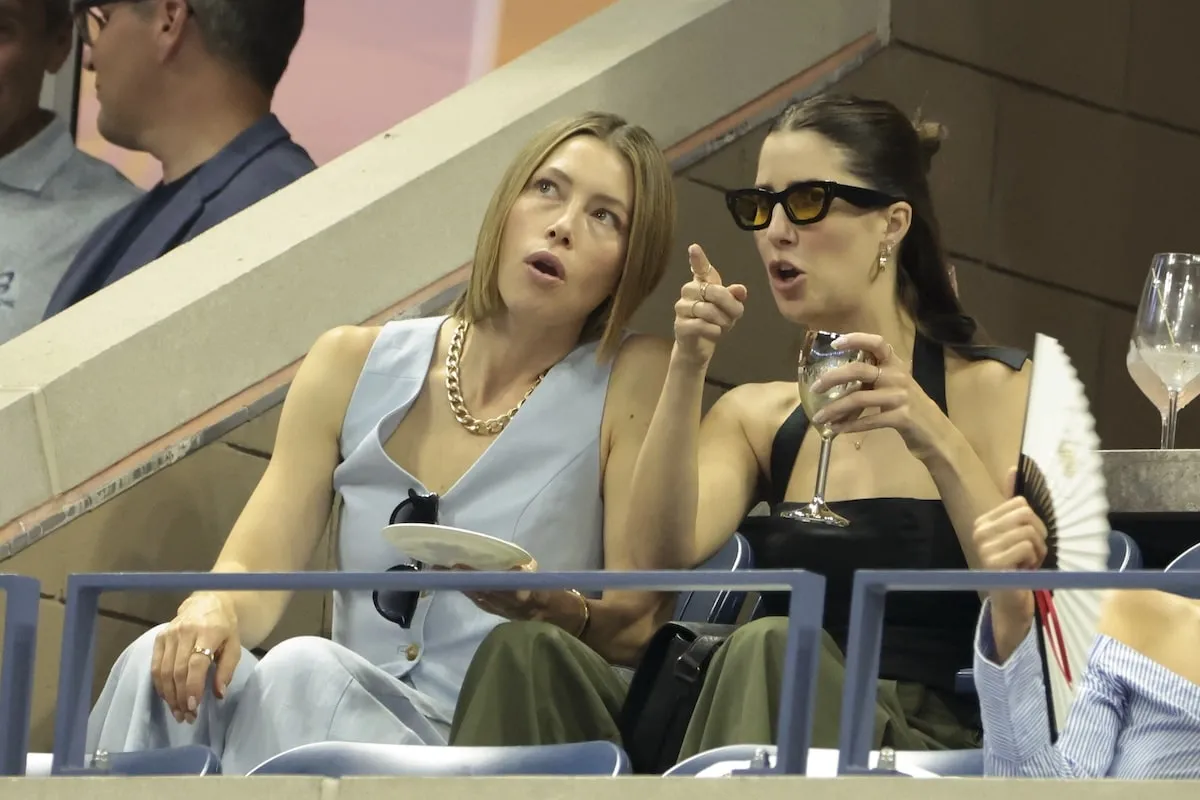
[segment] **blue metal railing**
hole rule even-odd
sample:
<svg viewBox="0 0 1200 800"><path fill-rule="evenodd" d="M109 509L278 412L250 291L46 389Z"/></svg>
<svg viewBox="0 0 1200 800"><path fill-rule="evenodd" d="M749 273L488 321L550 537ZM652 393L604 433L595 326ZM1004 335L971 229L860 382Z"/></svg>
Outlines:
<svg viewBox="0 0 1200 800"><path fill-rule="evenodd" d="M29 743L34 669L40 596L40 582L32 577L5 574L0 574L0 590L5 594L5 605L2 667L0 671L0 775L23 775Z"/></svg>
<svg viewBox="0 0 1200 800"><path fill-rule="evenodd" d="M192 573L118 573L70 575L68 581L55 723L54 774L83 766L87 720L90 707L96 618L102 592L225 591L360 591L383 590L504 591L572 588L583 591L618 589L671 592L713 589L790 592L790 622L784 662L793 667L784 672L778 728L778 771L793 774L804 774L810 742L818 660L821 644L825 578L800 570L762 570L738 572L697 570L689 571L605 572L396 572L374 573L319 572L238 574Z"/></svg>
<svg viewBox="0 0 1200 800"><path fill-rule="evenodd" d="M887 592L937 592L1009 589L1099 590L1110 589L1152 589L1181 594L1193 593L1200 584L1200 571L1144 572L1086 572L1030 571L1024 572L861 570L855 573L846 657L846 674L843 692L839 746L839 773L856 774L867 770L873 735L885 600Z"/></svg>

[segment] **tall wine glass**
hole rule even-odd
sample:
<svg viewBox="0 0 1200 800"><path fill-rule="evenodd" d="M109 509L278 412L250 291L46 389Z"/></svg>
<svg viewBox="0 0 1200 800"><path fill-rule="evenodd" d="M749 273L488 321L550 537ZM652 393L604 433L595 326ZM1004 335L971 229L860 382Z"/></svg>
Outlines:
<svg viewBox="0 0 1200 800"><path fill-rule="evenodd" d="M1142 295L1131 339L1137 355L1165 390L1167 402L1160 445L1164 449L1174 448L1177 416L1182 395L1200 375L1200 255L1164 253L1154 256ZM1146 392L1136 374L1135 381Z"/></svg>
<svg viewBox="0 0 1200 800"><path fill-rule="evenodd" d="M1160 443L1161 449L1169 449L1171 443L1167 442L1169 400L1167 391L1162 382L1142 359L1134 343L1131 340L1126 360L1127 369L1133 382L1158 410L1162 423L1162 437ZM1177 404L1177 411L1181 411L1200 394L1200 376L1196 376L1181 392Z"/></svg>
<svg viewBox="0 0 1200 800"><path fill-rule="evenodd" d="M834 369L851 363L873 361L868 354L860 350L836 350L832 344L841 334L810 330L805 334L799 359L798 381L801 403L810 420L818 411L839 399L861 388L861 382L855 381L830 387L825 392L815 392L810 388L820 377ZM816 483L812 499L808 504L798 509L783 512L782 516L804 522L816 522L838 527L848 527L849 521L828 508L824 500L832 443L836 433L826 424L818 427L821 442Z"/></svg>

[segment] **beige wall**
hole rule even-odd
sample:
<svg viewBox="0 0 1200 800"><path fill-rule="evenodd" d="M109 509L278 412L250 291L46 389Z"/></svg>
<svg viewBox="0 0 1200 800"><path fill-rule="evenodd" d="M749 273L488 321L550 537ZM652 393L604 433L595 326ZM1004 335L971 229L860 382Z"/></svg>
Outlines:
<svg viewBox="0 0 1200 800"><path fill-rule="evenodd" d="M892 45L838 84L847 91L890 99L907 111L946 123L950 135L936 161L932 177L939 214L967 307L998 341L1028 348L1036 331L1061 339L1086 383L1105 449L1157 448L1159 433L1158 413L1129 380L1124 361L1136 307L1153 252L1199 252L1200 108L1187 90L1200 75L1200 57L1187 38L1200 22L1200 4L1156 0L893 0ZM746 282L752 295L746 318L718 352L712 375L726 382L792 378L796 332L778 318L749 236L733 229L717 192L694 183L681 187L683 238L702 242L726 277ZM726 187L751 181L761 128L684 174ZM669 334L670 304L687 272L681 259L674 283L663 287L637 320L642 328ZM1187 409L1180 414L1179 447L1200 447L1200 409Z"/></svg>
<svg viewBox="0 0 1200 800"><path fill-rule="evenodd" d="M248 454L235 443L220 442L202 449L125 492L4 562L5 571L37 576L42 584L31 739L32 750L45 751L52 747L54 699L56 695L67 575L77 572L203 570L213 562L237 516L267 465L264 457ZM172 618L182 595L109 593L102 596L93 693L97 693L114 660L141 632ZM292 635L322 633L326 598L320 594L308 593L295 596L281 625L264 644L265 648ZM318 547L311 568L326 568L328 552L328 537Z"/></svg>

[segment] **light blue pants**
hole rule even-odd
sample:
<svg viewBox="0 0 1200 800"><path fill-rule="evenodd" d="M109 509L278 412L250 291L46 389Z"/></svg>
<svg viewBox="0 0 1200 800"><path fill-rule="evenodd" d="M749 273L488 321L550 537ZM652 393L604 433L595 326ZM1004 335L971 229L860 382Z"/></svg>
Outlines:
<svg viewBox="0 0 1200 800"><path fill-rule="evenodd" d="M445 745L451 721L435 710L433 703L410 684L387 673L350 650L327 639L306 636L289 639L271 649L261 662L245 649L223 701L212 696L210 678L193 723L178 723L154 690L150 670L155 638L162 627L145 632L117 660L89 720L86 751L126 752L194 744L208 745L221 759L224 774L244 775L266 760L295 746L326 741Z"/></svg>

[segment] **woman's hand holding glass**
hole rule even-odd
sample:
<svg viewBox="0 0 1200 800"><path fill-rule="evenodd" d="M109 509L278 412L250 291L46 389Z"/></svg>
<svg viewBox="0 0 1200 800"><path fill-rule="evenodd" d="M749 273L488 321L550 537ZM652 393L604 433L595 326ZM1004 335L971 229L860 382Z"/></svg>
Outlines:
<svg viewBox="0 0 1200 800"><path fill-rule="evenodd" d="M817 425L829 424L836 435L856 433L885 428L894 429L901 435L909 451L922 462L935 454L944 436L943 430L950 421L913 378L910 365L898 356L891 345L878 335L863 333L849 333L832 343L839 350L859 350L868 354L871 359L847 364L831 370L812 385L813 392L824 392L835 386L859 382L862 388L833 401L814 416L812 422ZM863 416L868 409L878 409L878 413Z"/></svg>

